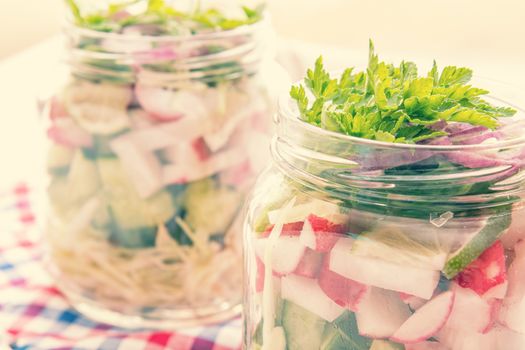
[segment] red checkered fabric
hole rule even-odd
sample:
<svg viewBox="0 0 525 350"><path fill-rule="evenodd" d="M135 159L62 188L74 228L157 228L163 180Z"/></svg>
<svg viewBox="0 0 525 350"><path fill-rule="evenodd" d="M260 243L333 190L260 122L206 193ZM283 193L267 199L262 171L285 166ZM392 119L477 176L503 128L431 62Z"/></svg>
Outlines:
<svg viewBox="0 0 525 350"><path fill-rule="evenodd" d="M108 350L121 349L132 350L137 349L158 350L165 349L188 350L231 350L240 348L241 340L241 320L237 319L223 324L205 327L184 329L171 332L138 330L131 331L94 322L84 317L71 308L59 291L55 288L42 263L42 251L32 206L34 200L32 191L25 184L21 184L0 193L0 339L2 339L1 331L5 332L4 337L13 349L47 350L51 349L76 350L101 349Z"/></svg>

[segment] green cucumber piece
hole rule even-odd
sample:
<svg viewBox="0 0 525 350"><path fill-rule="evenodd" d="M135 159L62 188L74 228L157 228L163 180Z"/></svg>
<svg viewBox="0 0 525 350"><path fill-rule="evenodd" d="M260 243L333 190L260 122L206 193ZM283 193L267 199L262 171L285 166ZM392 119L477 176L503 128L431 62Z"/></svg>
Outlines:
<svg viewBox="0 0 525 350"><path fill-rule="evenodd" d="M383 340L374 340L369 350L403 350L405 349L404 345Z"/></svg>
<svg viewBox="0 0 525 350"><path fill-rule="evenodd" d="M173 216L176 210L173 204L170 194L165 191L160 191L151 197L144 199L139 196L121 163L118 159L101 158L97 160L97 163L104 192L108 202L112 216L119 228L124 230L148 228L156 227L160 224L164 223Z"/></svg>
<svg viewBox="0 0 525 350"><path fill-rule="evenodd" d="M511 224L511 219L510 210L493 216L488 219L484 227L469 241L462 247L448 258L448 259L443 270L444 275L449 279L454 278L457 274L463 270L473 261L478 258L481 254L501 237Z"/></svg>
<svg viewBox="0 0 525 350"><path fill-rule="evenodd" d="M68 190L69 191L68 195L74 203L80 203L85 201L91 197L100 190L101 185L96 164L83 156L82 152L77 151L74 156L67 176Z"/></svg>
<svg viewBox="0 0 525 350"><path fill-rule="evenodd" d="M285 331L287 348L289 350L318 350L320 347L323 333L326 323L322 318L289 301L285 301L283 305L282 325L283 325Z"/></svg>
<svg viewBox="0 0 525 350"><path fill-rule="evenodd" d="M221 187L211 178L201 180L192 183L187 186L185 194L185 205L186 215L185 220L193 230L211 235L215 233L224 233L234 220L242 202L242 198L240 193L227 187Z"/></svg>
<svg viewBox="0 0 525 350"><path fill-rule="evenodd" d="M75 155L75 151L74 149L57 144L52 144L48 150L47 161L47 167L48 171L52 174L67 174L68 170Z"/></svg>
<svg viewBox="0 0 525 350"><path fill-rule="evenodd" d="M157 229L157 227L149 227L129 229L123 229L116 224L111 227L109 240L114 244L125 248L134 249L138 249L148 247L153 247L155 244Z"/></svg>
<svg viewBox="0 0 525 350"><path fill-rule="evenodd" d="M357 328L357 324L355 314L349 311L345 311L342 315L333 322L326 325L324 331L319 349L324 350L341 350L345 349L360 350L368 350L371 345L371 340L360 335Z"/></svg>
<svg viewBox="0 0 525 350"><path fill-rule="evenodd" d="M109 144L113 137L118 135L112 135L108 136L104 135L92 135L93 139L93 145L88 148L83 148L82 151L85 157L92 160L96 160L98 158L116 158L115 153L111 149Z"/></svg>

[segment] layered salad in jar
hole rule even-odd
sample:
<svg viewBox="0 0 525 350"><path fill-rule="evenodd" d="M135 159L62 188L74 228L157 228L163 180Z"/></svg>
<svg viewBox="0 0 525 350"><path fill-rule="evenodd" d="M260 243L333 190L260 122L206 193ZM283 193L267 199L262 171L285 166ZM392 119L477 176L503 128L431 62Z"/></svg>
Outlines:
<svg viewBox="0 0 525 350"><path fill-rule="evenodd" d="M245 295L245 346L250 349L327 350L525 350L525 222L524 181L525 153L523 112L491 96L482 86L472 85L471 69L449 66L439 70L435 62L428 74L421 75L413 62L404 61L397 65L381 62L371 46L367 70L347 69L335 77L326 71L320 57L301 83L292 87L290 95L281 102L276 137L273 144L274 166L262 174L254 190L245 226L245 267L247 276Z"/></svg>
<svg viewBox="0 0 525 350"><path fill-rule="evenodd" d="M74 19L66 31L69 47L68 63L72 72L68 84L51 99L45 111L50 146L47 165L51 179L48 191L50 210L47 232L51 262L61 287L71 299L89 303L120 313L153 317L158 310L181 309L212 313L239 303L241 286L240 209L244 195L261 166L259 162L265 151L268 115L267 91L259 84L256 72L261 56L257 33L263 15L261 7L211 8L178 9L160 0L119 3L86 14L75 2L68 0Z"/></svg>

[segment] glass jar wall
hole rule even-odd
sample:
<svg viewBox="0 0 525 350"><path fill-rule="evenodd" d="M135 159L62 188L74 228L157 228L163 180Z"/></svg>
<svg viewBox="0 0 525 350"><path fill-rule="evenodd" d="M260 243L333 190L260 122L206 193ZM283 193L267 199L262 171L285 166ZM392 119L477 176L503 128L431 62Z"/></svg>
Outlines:
<svg viewBox="0 0 525 350"><path fill-rule="evenodd" d="M244 228L245 250L245 314L244 345L246 349L330 350L339 349L378 350L477 349L504 350L525 348L525 280L521 277L525 272L525 147L523 111L506 121L506 125L494 133L481 133L473 128L458 131L453 144L443 145L394 144L357 138L324 130L300 120L298 110L289 98L283 98L277 120L277 134L272 145L273 165L260 176L250 202ZM489 82L489 86L498 97L500 87Z"/></svg>
<svg viewBox="0 0 525 350"><path fill-rule="evenodd" d="M51 268L60 288L76 308L92 318L123 326L148 326L161 327L182 326L219 321L239 313L241 293L240 207L265 154L269 119L269 91L259 74L266 65L268 25L266 19L232 29L182 35L147 34L152 25L141 25L139 33L130 26L125 32L102 32L71 24L66 30L70 81L53 96L44 112L49 146L47 168L50 178L48 190L49 208L46 233Z"/></svg>

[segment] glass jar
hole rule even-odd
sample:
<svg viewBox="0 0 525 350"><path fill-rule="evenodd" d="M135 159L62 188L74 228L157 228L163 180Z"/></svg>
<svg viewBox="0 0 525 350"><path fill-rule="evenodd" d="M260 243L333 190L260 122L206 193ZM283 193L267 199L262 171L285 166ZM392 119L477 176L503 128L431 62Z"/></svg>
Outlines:
<svg viewBox="0 0 525 350"><path fill-rule="evenodd" d="M525 111L520 111L496 132L481 133L473 127L452 131L450 144L436 145L395 144L362 139L328 131L301 121L294 101L286 97L281 100L277 121L277 134L272 143L273 164L263 172L256 184L248 209L244 230L245 266L245 316L244 345L246 349L331 350L465 349L516 350L525 348L525 138ZM498 96L510 96L502 91L518 92L490 82L484 82Z"/></svg>
<svg viewBox="0 0 525 350"><path fill-rule="evenodd" d="M51 268L61 290L77 309L93 319L126 327L144 326L161 327L188 326L224 320L240 313L242 273L240 210L245 194L259 171L267 150L270 113L270 89L263 78L275 73L275 67L268 59L268 21L263 21L229 30L178 36L149 36L130 33L104 33L72 25L67 28L69 82L51 98L44 112L50 146L47 165L51 180L48 188L49 210L46 233Z"/></svg>

